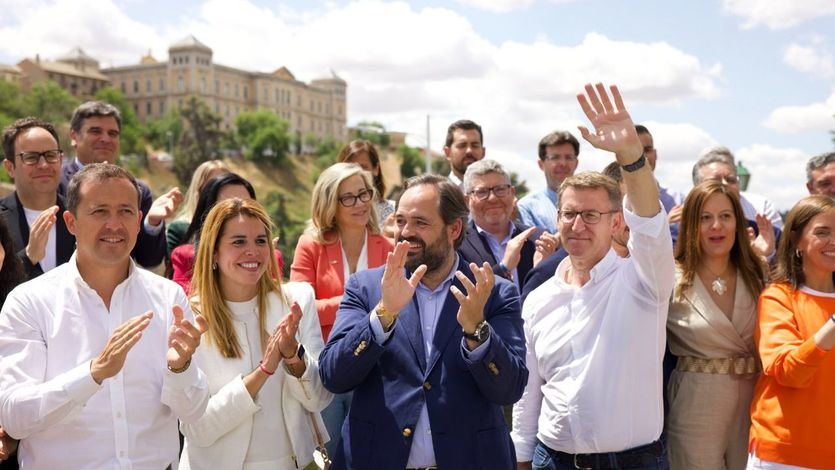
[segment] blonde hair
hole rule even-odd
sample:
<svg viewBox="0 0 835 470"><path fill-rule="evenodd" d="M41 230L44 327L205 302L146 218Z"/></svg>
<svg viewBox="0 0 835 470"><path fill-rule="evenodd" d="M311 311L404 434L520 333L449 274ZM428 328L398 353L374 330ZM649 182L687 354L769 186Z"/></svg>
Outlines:
<svg viewBox="0 0 835 470"><path fill-rule="evenodd" d="M355 175L359 175L362 179L367 190L372 193L369 217L366 229L375 235L380 233L376 209L373 203L375 190L370 174L362 169L357 163L337 163L324 170L318 179L313 189L311 207L311 219L306 230L316 241L325 244L336 242L337 237L330 236L337 230L336 214L340 203L338 191L339 186L342 182Z"/></svg>
<svg viewBox="0 0 835 470"><path fill-rule="evenodd" d="M237 217L248 217L256 219L262 223L268 239L272 240L272 224L267 213L257 201L234 198L219 203L209 212L203 225L195 259L192 283L192 293L191 303L194 311L202 315L208 323L208 340L227 358L241 358L241 348L231 318L231 314L222 295L219 269L213 269L215 256L226 222ZM267 262L267 270L258 281L257 290L258 321L262 345L266 344L268 333L265 323L268 294L275 292L284 304L288 305L287 298L283 295L277 261L271 250Z"/></svg>
<svg viewBox="0 0 835 470"><path fill-rule="evenodd" d="M200 164L194 172L191 181L184 197L183 203L175 219L190 222L194 215L201 191L212 173L218 170L223 170L223 173L232 172L222 160L209 160Z"/></svg>

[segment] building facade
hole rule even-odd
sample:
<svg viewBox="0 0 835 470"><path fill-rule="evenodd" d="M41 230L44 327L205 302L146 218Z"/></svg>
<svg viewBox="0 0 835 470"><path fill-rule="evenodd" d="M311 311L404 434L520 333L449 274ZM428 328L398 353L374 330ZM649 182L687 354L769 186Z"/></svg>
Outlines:
<svg viewBox="0 0 835 470"><path fill-rule="evenodd" d="M109 79L99 71L99 62L89 56L80 48L75 48L66 55L53 61L41 60L38 54L34 59L25 59L17 64L17 69L20 73L19 83L23 91L27 91L36 84L48 80L53 81L65 89L72 95L81 99L91 99L98 90L109 85Z"/></svg>
<svg viewBox="0 0 835 470"><path fill-rule="evenodd" d="M222 117L222 127L227 130L233 128L235 117L242 112L266 108L290 123L290 131L300 136L314 135L320 138L347 139L346 82L332 72L330 77L313 80L308 84L296 79L288 69L283 67L271 73L247 71L214 63L212 59L213 51L194 37L190 36L170 46L168 59L163 62L155 60L150 53L134 65L102 69L101 73L108 78L113 87L119 89L133 106L140 120L159 119L171 109L182 106L190 95L196 95L203 99L209 108Z"/></svg>

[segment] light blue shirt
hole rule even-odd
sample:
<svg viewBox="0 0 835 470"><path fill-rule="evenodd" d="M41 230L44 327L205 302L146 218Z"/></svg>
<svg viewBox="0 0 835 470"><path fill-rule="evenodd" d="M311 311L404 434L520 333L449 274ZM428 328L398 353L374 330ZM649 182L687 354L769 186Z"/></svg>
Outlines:
<svg viewBox="0 0 835 470"><path fill-rule="evenodd" d="M512 222L509 222L509 229L508 234L504 239L500 241L489 232L474 224L479 233L485 236L489 247L497 263L499 263L503 260L509 241L513 238L514 232L514 226ZM512 280L521 291L519 283L517 265L511 272Z"/></svg>
<svg viewBox="0 0 835 470"><path fill-rule="evenodd" d="M425 357L427 364L433 351L433 339L438 320L447 297L453 295L449 292L459 263L458 254L448 276L432 291L421 282L415 290L415 297L423 335ZM415 426L410 452L406 468L418 468L436 465L435 457L427 406L424 401L418 421ZM371 328L374 335L374 341L383 346L396 328L396 322L388 332L384 332L376 312L372 310L369 314ZM463 356L472 361L478 361L485 355L490 343L490 338L471 352L466 349L466 340L462 338L461 347Z"/></svg>
<svg viewBox="0 0 835 470"><path fill-rule="evenodd" d="M549 188L545 190L533 193L529 193L520 200L517 205L520 221L523 225L534 226L547 231L553 234L557 234L557 204L558 202L557 193Z"/></svg>

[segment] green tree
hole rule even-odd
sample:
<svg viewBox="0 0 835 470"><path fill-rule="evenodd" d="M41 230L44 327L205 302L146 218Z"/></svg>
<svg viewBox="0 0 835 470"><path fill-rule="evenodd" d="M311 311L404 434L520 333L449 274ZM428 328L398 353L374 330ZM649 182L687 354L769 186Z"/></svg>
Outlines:
<svg viewBox="0 0 835 470"><path fill-rule="evenodd" d="M145 133L144 127L137 117L133 107L127 100L121 91L111 87L106 87L99 90L95 95L95 99L106 102L116 107L121 112L121 129L120 142L121 152L125 154L145 154L142 138Z"/></svg>
<svg viewBox="0 0 835 470"><path fill-rule="evenodd" d="M0 80L0 128L3 128L18 118L23 117L23 105L22 96L20 88L17 84L4 80Z"/></svg>
<svg viewBox="0 0 835 470"><path fill-rule="evenodd" d="M69 121L73 111L78 105L79 101L56 83L52 81L44 81L33 86L31 90L23 96L21 114L19 117L26 116L34 116L52 123L56 125Z"/></svg>
<svg viewBox="0 0 835 470"><path fill-rule="evenodd" d="M528 193L529 189L526 184L526 181L520 179L518 173L511 171L509 174L510 180L510 184L516 188L516 197L520 199Z"/></svg>
<svg viewBox="0 0 835 470"><path fill-rule="evenodd" d="M183 186L188 186L193 173L200 164L212 158L223 135L220 129L221 117L211 111L205 102L195 96L192 96L186 100L185 106L179 111L183 121L183 131L174 154L172 169Z"/></svg>
<svg viewBox="0 0 835 470"><path fill-rule="evenodd" d="M170 109L161 119L149 121L146 125L145 130L145 139L153 148L165 148L169 153L173 154L175 149L176 143L180 141L183 130L183 122L180 113L175 109Z"/></svg>
<svg viewBox="0 0 835 470"><path fill-rule="evenodd" d="M284 162L290 146L289 123L272 112L264 110L239 113L235 120L235 136L238 143L246 147L245 155L247 159L259 161L269 161L275 164Z"/></svg>
<svg viewBox="0 0 835 470"><path fill-rule="evenodd" d="M404 179L421 174L422 170L425 166L424 158L419 149L417 149L403 144L398 147L396 153L400 156L401 162L401 174Z"/></svg>
<svg viewBox="0 0 835 470"><path fill-rule="evenodd" d="M381 149L381 150L389 147L390 143L390 136L385 127L382 123L375 121L360 121L353 130L354 138L367 140L373 143Z"/></svg>

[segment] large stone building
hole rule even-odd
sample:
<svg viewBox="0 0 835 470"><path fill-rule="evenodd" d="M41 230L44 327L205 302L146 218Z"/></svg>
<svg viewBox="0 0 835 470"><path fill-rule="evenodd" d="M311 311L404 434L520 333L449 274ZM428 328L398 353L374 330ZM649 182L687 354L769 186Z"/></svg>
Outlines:
<svg viewBox="0 0 835 470"><path fill-rule="evenodd" d="M51 80L57 83L71 94L82 99L91 99L98 90L108 85L110 80L99 71L99 62L84 53L81 48L75 48L66 55L53 61L41 60L38 54L34 59L25 59L18 63L16 68L20 73L19 82L23 91L28 91L33 85L47 80Z"/></svg>
<svg viewBox="0 0 835 470"><path fill-rule="evenodd" d="M150 54L142 58L138 64L102 69L101 73L108 77L113 87L120 89L132 105L138 117L143 120L160 118L172 107L182 106L188 96L196 95L202 98L213 111L222 117L224 129L231 129L238 113L259 109L268 109L289 122L291 131L302 136L313 134L319 137L331 137L341 140L347 139L346 116L346 82L333 73L327 78L316 79L308 84L296 79L288 69L283 67L271 73L247 71L214 63L212 59L213 51L194 37L190 36L170 46L168 59L164 62L155 60Z"/></svg>

